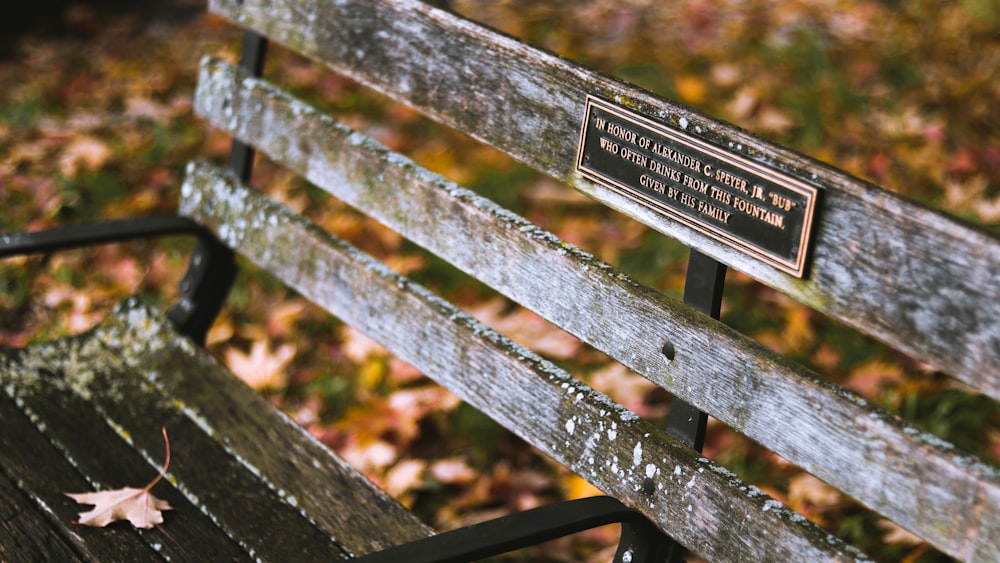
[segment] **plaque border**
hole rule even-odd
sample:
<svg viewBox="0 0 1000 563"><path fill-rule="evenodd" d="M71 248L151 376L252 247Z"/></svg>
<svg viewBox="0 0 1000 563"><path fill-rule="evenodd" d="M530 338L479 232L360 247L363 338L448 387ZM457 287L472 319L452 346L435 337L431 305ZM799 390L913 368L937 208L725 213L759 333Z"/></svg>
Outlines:
<svg viewBox="0 0 1000 563"><path fill-rule="evenodd" d="M678 221L715 240L798 278L804 278L811 248L812 234L819 188L780 171L696 138L682 131L658 122L596 96L588 94L578 141L576 160L576 172L664 216ZM700 221L630 187L587 167L583 162L584 147L591 110L595 106L624 120L663 136L692 150L707 154L749 174L762 177L786 189L803 195L806 201L796 260L790 260L712 225Z"/></svg>

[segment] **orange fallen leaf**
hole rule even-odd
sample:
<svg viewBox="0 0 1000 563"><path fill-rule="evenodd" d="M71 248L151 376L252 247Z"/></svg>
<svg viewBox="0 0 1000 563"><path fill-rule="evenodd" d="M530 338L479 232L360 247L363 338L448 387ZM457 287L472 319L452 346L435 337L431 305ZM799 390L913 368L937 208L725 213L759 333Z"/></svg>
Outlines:
<svg viewBox="0 0 1000 563"><path fill-rule="evenodd" d="M73 523L97 527L103 527L116 520L129 520L135 527L147 529L164 522L161 510L171 510L169 503L156 497L150 493L151 488L157 484L166 473L170 460L170 449L166 429L163 427L163 435L166 446L166 460L158 476L143 489L127 487L121 489L88 493L63 493L81 504L94 505L94 509L79 514L79 520Z"/></svg>
<svg viewBox="0 0 1000 563"><path fill-rule="evenodd" d="M103 141L91 136L83 135L71 142L64 150L59 161L59 169L63 176L71 178L75 177L81 169L89 171L95 171L101 168L113 155L112 149Z"/></svg>
<svg viewBox="0 0 1000 563"><path fill-rule="evenodd" d="M285 369L295 356L296 346L292 344L284 344L272 351L269 341L264 339L253 342L250 353L246 354L237 349L228 349L225 356L226 363L232 372L256 391L284 389L288 385L289 374Z"/></svg>

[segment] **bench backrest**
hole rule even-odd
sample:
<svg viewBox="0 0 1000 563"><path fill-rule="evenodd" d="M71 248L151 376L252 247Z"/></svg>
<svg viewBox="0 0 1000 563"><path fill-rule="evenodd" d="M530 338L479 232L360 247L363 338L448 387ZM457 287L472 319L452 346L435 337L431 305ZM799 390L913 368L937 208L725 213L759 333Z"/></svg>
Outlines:
<svg viewBox="0 0 1000 563"><path fill-rule="evenodd" d="M965 383L993 399L1000 399L1000 241L995 237L805 157L584 66L557 57L415 0L292 1L212 0L209 9L488 144L706 255ZM994 469L691 308L635 281L523 219L388 150L239 68L208 58L202 64L195 109L211 123L245 141L320 188L376 219L667 390L956 557L986 560L1000 558L1000 479ZM594 485L647 515L668 534L710 560L811 560L860 557L837 539L532 352L496 334L457 309L213 166L192 165L183 193L182 212L209 225L223 241L372 338ZM781 251L762 250L743 226L727 231L677 214L678 205L602 175L609 170L649 165L641 136L654 141L670 137L691 147L687 157L661 154L660 186L642 185L664 195L698 171L714 189L747 196L739 212L800 236L780 238ZM784 203L776 199L754 212L752 187L705 169L707 164L741 171L813 210L810 215L774 215ZM579 149L603 137L621 147ZM585 153L611 154L591 167Z"/></svg>

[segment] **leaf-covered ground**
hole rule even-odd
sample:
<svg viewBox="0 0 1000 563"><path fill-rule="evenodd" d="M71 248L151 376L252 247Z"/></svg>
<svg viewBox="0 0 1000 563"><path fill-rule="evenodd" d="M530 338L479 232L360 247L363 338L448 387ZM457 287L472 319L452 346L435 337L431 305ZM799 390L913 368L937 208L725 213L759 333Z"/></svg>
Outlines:
<svg viewBox="0 0 1000 563"><path fill-rule="evenodd" d="M1000 8L993 0L953 2L761 1L454 0L454 9L557 53L606 70L991 230L1000 231ZM17 35L0 66L0 232L97 219L174 211L184 164L190 158L224 160L229 140L192 116L191 99L197 61L206 52L234 60L240 34L223 21L178 10L114 14L77 4L54 13L58 33ZM247 266L209 340L213 353L307 428L437 527L447 528L564 498L596 494L592 487L540 455L373 343ZM266 74L347 123L423 164L493 199L667 293L680 294L686 250L498 154L289 53L274 49ZM993 403L735 273L730 273L722 319L871 400L988 459L1000 458L1000 409ZM264 163L255 172L254 183L338 234L437 291L509 336L530 345L644 417L662 420L670 401L665 393L445 265L393 233L324 198L291 175ZM125 295L137 291L165 307L171 302L191 244L170 241L122 245L0 262L0 344L15 345L85 330ZM714 423L705 453L870 554L885 560L935 560L941 556L896 527L747 440ZM556 561L607 558L616 531L600 530L523 555Z"/></svg>

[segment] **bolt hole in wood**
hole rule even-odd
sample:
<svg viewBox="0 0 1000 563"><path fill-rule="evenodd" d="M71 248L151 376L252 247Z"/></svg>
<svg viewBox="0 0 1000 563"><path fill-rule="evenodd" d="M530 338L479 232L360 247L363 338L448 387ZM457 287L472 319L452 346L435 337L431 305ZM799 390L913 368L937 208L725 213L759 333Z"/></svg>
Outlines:
<svg viewBox="0 0 1000 563"><path fill-rule="evenodd" d="M643 480L642 485L642 490L645 495L649 497L653 496L656 490L655 483L652 478L647 477Z"/></svg>
<svg viewBox="0 0 1000 563"><path fill-rule="evenodd" d="M673 361L675 357L675 349L673 344L669 341L665 341L661 351L668 364Z"/></svg>

